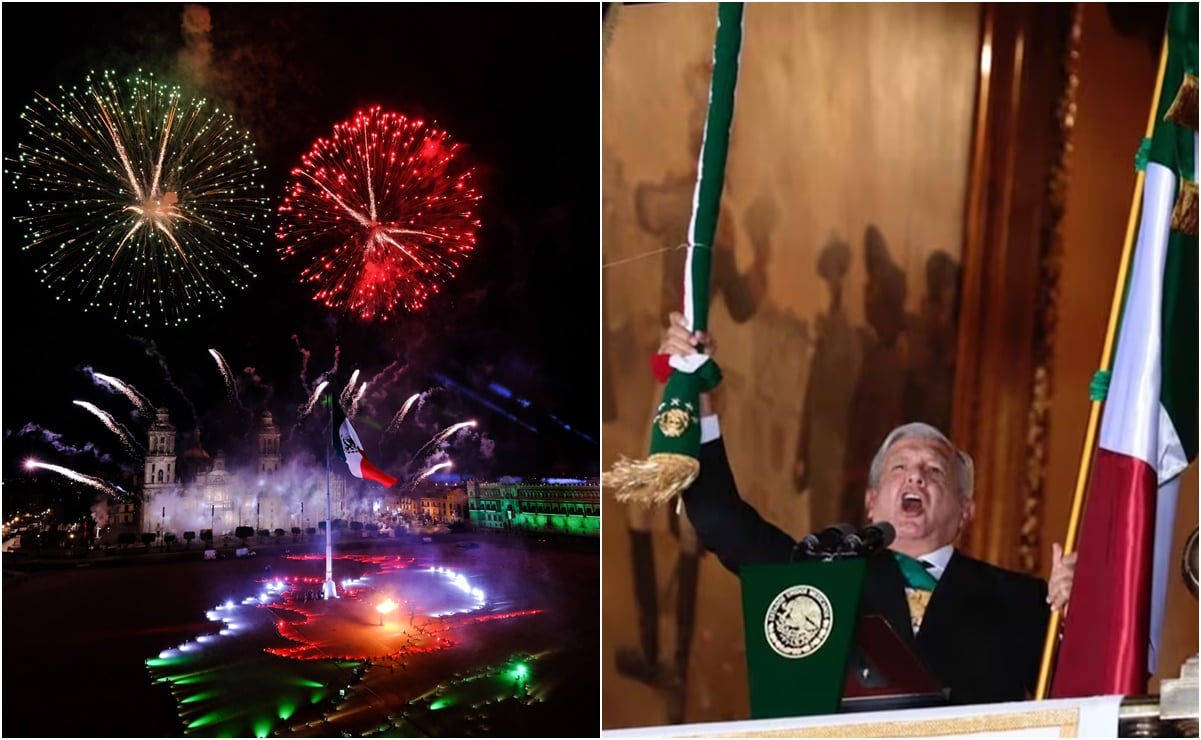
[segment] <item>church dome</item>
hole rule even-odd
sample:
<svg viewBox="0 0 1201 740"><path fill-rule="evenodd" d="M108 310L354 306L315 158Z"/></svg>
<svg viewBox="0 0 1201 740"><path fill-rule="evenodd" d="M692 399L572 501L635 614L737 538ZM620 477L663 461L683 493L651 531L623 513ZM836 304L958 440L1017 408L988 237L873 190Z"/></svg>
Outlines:
<svg viewBox="0 0 1201 740"><path fill-rule="evenodd" d="M184 458L190 461L207 461L210 457L204 449L198 445L196 445L186 450L183 454Z"/></svg>

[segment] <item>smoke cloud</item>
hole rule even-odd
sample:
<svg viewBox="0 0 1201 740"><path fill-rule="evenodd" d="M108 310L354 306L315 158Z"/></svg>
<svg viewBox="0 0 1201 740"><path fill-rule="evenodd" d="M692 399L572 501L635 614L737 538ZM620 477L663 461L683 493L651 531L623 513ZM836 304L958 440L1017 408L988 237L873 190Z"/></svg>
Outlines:
<svg viewBox="0 0 1201 740"><path fill-rule="evenodd" d="M87 456L99 463L107 464L112 463L114 459L110 454L102 452L90 441L80 447L63 442L63 435L44 428L34 423L28 423L15 432L7 431L5 437L31 437L50 446L54 451L70 457Z"/></svg>

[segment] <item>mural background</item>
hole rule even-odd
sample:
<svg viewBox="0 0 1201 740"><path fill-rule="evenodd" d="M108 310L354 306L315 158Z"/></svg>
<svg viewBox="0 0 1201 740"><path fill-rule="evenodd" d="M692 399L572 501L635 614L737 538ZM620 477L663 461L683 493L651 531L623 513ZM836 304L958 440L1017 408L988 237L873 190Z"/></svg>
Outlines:
<svg viewBox="0 0 1201 740"><path fill-rule="evenodd" d="M959 4L756 4L748 5L733 128L714 262L711 324L725 378L716 401L741 494L767 518L797 537L828 523L860 520L866 465L886 432L904 419L922 419L949 429L955 353L955 320L978 60L979 7ZM603 469L621 456L645 456L650 413L659 392L647 368L669 311L678 308L686 232L704 117L716 14L709 3L622 6L603 59ZM603 536L603 727L743 718L746 698L738 583L712 556L699 555L686 522L680 525L673 508L639 511L605 499ZM617 669L613 655L648 645L640 624L656 626L661 676L640 679Z"/></svg>

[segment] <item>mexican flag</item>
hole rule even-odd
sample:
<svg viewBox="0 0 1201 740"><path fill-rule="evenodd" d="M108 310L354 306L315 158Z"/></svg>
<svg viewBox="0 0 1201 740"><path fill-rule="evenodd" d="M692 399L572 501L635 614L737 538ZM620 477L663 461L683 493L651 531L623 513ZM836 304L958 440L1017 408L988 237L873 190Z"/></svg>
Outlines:
<svg viewBox="0 0 1201 740"><path fill-rule="evenodd" d="M697 353L686 356L654 355L650 363L656 380L665 385L661 401L651 421L650 451L646 460L619 459L602 478L602 487L613 490L618 501L662 505L683 492L698 476L701 440L699 397L721 383L721 370L709 354ZM707 331L712 254L728 152L743 31L744 3L723 1L717 5L717 24L708 108L704 127L688 235L688 246L683 281L683 314L691 332Z"/></svg>
<svg viewBox="0 0 1201 740"><path fill-rule="evenodd" d="M1141 218L1125 294L1112 367L1080 533L1078 563L1051 692L1053 697L1146 693L1149 675L1154 669L1168 575L1177 569L1170 550L1180 474L1196 459L1198 420L1198 261L1196 180L1198 20L1196 3L1172 3L1167 32L1168 55L1151 137L1139 152L1145 162Z"/></svg>
<svg viewBox="0 0 1201 740"><path fill-rule="evenodd" d="M387 488L391 487L397 482L396 478L381 471L370 462L363 452L363 448L358 436L353 427L345 416L340 404L335 399L333 403L332 436L332 444L339 457L346 463L350 471L355 477L376 482Z"/></svg>

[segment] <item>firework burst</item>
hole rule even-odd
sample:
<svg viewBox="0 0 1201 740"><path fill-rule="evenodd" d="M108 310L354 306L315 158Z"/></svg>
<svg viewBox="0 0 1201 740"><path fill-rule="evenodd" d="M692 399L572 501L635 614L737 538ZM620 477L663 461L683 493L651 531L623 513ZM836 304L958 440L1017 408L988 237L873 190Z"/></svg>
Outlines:
<svg viewBox="0 0 1201 740"><path fill-rule="evenodd" d="M390 319L402 309L417 311L457 270L462 260L474 249L480 223L475 214L481 197L471 184L472 170L461 164L460 145L451 143L446 133L428 126L422 121L387 112L376 106L356 114L353 118L335 126L331 138L319 138L295 170L279 210L281 221L277 234L281 259L300 267L300 280L315 287L315 299L331 308L345 310L366 321Z"/></svg>
<svg viewBox="0 0 1201 740"><path fill-rule="evenodd" d="M79 300L84 307L138 326L178 326L211 307L222 305L230 292L244 288L253 276L240 251L261 248L260 235L269 211L259 178L262 171L247 135L233 129L233 119L203 100L185 98L178 87L168 86L140 73L123 80L108 72L89 76L82 88L63 89L59 101L39 94L21 115L30 128L11 166L14 184L29 194L28 212L16 217L29 229L23 247L40 255L39 278L63 301Z"/></svg>

